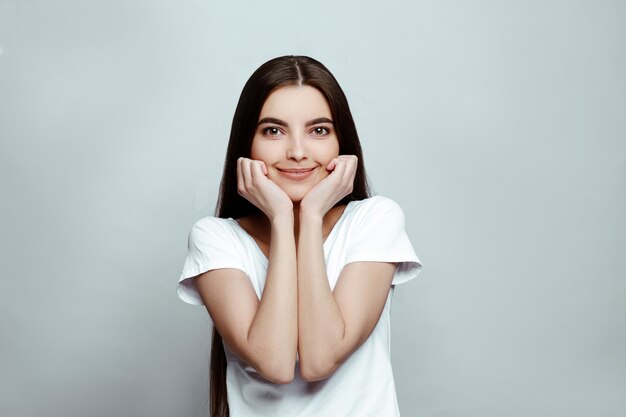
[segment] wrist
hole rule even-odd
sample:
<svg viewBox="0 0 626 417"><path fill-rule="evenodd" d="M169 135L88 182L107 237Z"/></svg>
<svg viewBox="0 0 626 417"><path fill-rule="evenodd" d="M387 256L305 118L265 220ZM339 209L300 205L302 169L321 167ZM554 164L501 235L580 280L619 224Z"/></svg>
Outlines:
<svg viewBox="0 0 626 417"><path fill-rule="evenodd" d="M303 223L309 224L322 226L323 222L323 216L321 213L311 210L304 209L301 207L299 211L299 220L300 224L305 224Z"/></svg>
<svg viewBox="0 0 626 417"><path fill-rule="evenodd" d="M293 210L290 210L282 214L278 214L269 219L272 229L278 229L287 228L293 231L294 221L294 217Z"/></svg>

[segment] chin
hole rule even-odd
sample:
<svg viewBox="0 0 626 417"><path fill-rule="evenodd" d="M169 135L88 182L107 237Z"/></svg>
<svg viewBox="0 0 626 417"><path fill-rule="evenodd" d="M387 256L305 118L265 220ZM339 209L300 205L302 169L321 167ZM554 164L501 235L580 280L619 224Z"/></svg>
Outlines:
<svg viewBox="0 0 626 417"><path fill-rule="evenodd" d="M295 192L297 193L288 193L288 195L291 200L294 204L299 204L305 196L306 194L306 192L300 192L302 193Z"/></svg>
<svg viewBox="0 0 626 417"><path fill-rule="evenodd" d="M301 202L307 194L313 187L309 184L290 184L284 187L281 187L293 203L297 204Z"/></svg>

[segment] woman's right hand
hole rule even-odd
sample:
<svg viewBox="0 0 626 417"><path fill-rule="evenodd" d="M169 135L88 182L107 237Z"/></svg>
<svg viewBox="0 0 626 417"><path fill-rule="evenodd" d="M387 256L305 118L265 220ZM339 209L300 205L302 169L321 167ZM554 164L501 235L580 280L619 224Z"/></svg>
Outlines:
<svg viewBox="0 0 626 417"><path fill-rule="evenodd" d="M293 204L291 200L281 188L267 177L267 168L263 161L240 157L237 162L238 193L257 207L271 220L279 216L293 213Z"/></svg>

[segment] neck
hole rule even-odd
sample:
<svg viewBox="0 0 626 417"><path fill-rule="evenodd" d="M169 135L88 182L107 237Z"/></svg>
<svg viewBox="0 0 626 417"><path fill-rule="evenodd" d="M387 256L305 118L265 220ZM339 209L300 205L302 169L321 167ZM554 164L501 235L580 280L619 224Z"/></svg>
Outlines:
<svg viewBox="0 0 626 417"><path fill-rule="evenodd" d="M269 246L271 234L271 226L267 217L262 212L247 218L239 219L240 224L242 224L248 233L252 235L257 241L260 241ZM345 206L341 205L332 208L323 216L322 231L324 238L328 235L344 211ZM297 241L299 236L300 222L300 208L299 203L294 203L293 211L294 225L294 237Z"/></svg>

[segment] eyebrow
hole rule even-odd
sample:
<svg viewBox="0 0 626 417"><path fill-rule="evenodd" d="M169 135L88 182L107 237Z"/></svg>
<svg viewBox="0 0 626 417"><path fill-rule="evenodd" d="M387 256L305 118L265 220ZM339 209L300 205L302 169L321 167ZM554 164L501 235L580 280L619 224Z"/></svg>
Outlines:
<svg viewBox="0 0 626 417"><path fill-rule="evenodd" d="M288 126L287 122L283 121L283 120L271 117L267 117L259 120L258 125L267 124L275 124L280 126L287 127ZM323 123L334 124L334 123L331 119L324 117L318 118L312 120L305 123L305 126L310 126Z"/></svg>
<svg viewBox="0 0 626 417"><path fill-rule="evenodd" d="M314 119L306 123L305 126L311 126L313 125L325 123L330 124L334 124L334 123L331 119L323 117L321 118Z"/></svg>
<svg viewBox="0 0 626 417"><path fill-rule="evenodd" d="M267 124L276 124L285 127L289 126L286 122L280 119L269 117L267 117L260 120L259 119L258 125Z"/></svg>

